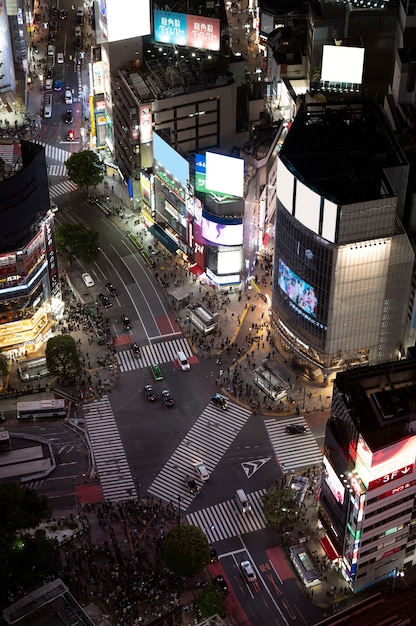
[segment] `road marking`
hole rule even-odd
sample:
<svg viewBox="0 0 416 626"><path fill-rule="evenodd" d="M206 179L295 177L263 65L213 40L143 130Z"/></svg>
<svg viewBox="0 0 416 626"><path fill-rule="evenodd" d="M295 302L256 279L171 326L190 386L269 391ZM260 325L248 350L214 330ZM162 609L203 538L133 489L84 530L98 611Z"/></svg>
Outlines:
<svg viewBox="0 0 416 626"><path fill-rule="evenodd" d="M261 467L271 459L271 457L266 457L268 458L265 458L243 462L241 464L247 478L251 478Z"/></svg>

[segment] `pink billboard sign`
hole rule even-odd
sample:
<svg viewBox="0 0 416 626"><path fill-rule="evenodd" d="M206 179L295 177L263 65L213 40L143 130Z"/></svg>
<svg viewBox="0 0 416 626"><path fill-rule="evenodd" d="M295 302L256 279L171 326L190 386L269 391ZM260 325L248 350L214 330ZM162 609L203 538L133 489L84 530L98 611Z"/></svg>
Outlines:
<svg viewBox="0 0 416 626"><path fill-rule="evenodd" d="M200 16L191 15L187 14L187 44L191 47L215 51L219 51L220 47L220 23L219 19Z"/></svg>

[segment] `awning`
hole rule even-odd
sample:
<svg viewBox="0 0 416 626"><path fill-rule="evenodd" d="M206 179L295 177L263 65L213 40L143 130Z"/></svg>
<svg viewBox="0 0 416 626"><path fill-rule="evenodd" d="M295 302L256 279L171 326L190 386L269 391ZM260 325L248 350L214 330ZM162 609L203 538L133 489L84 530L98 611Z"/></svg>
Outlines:
<svg viewBox="0 0 416 626"><path fill-rule="evenodd" d="M270 236L266 233L264 233L263 236L263 246L267 246L267 245L270 240Z"/></svg>
<svg viewBox="0 0 416 626"><path fill-rule="evenodd" d="M195 263L191 264L190 264L188 268L191 273L198 277L202 275L203 274L205 270L201 268Z"/></svg>
<svg viewBox="0 0 416 626"><path fill-rule="evenodd" d="M149 227L149 231L172 253L175 254L177 251L179 246L173 240L159 225L156 223Z"/></svg>
<svg viewBox="0 0 416 626"><path fill-rule="evenodd" d="M329 540L326 536L322 538L321 537L320 542L326 554L331 562L337 560L339 556Z"/></svg>

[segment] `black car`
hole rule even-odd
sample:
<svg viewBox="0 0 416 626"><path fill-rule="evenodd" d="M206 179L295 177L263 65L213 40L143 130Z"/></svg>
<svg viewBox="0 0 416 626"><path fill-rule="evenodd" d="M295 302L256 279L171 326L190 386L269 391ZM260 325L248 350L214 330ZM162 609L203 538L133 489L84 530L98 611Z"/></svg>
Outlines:
<svg viewBox="0 0 416 626"><path fill-rule="evenodd" d="M101 293L100 293L98 297L102 304L105 308L109 308L112 307L112 304L109 299L105 294Z"/></svg>
<svg viewBox="0 0 416 626"><path fill-rule="evenodd" d="M219 587L220 592L224 595L227 595L229 592L228 584L227 583L222 575L217 575L212 581L213 584Z"/></svg>
<svg viewBox="0 0 416 626"><path fill-rule="evenodd" d="M306 432L306 427L302 425L298 424L291 424L286 427L286 432L290 434L302 434Z"/></svg>
<svg viewBox="0 0 416 626"><path fill-rule="evenodd" d="M190 475L186 475L185 478L185 483L187 486L190 493L193 494L197 493L199 491L199 487L195 481Z"/></svg>
<svg viewBox="0 0 416 626"><path fill-rule="evenodd" d="M131 329L131 324L130 319L127 315L123 314L121 317L121 318L123 325L123 329L126 330L126 331Z"/></svg>
<svg viewBox="0 0 416 626"><path fill-rule="evenodd" d="M4 422L6 420L6 416L5 416L4 412L0 412L0 422Z"/></svg>
<svg viewBox="0 0 416 626"><path fill-rule="evenodd" d="M67 19L68 13L66 9L61 9L59 15L60 19Z"/></svg>
<svg viewBox="0 0 416 626"><path fill-rule="evenodd" d="M110 294L111 296L115 296L114 297L118 295L118 291L114 285L110 282L105 285L107 290Z"/></svg>
<svg viewBox="0 0 416 626"><path fill-rule="evenodd" d="M131 348L135 357L138 358L142 357L141 356L141 352L140 348L137 343L133 343L131 346Z"/></svg>
<svg viewBox="0 0 416 626"><path fill-rule="evenodd" d="M219 394L215 394L215 395L212 399L213 404L219 408L223 410L227 409L228 405L226 398L225 398Z"/></svg>
<svg viewBox="0 0 416 626"><path fill-rule="evenodd" d="M170 393L167 389L166 389L162 391L162 399L166 407L173 407L174 405L174 400Z"/></svg>
<svg viewBox="0 0 416 626"><path fill-rule="evenodd" d="M148 401L153 402L157 399L157 397L151 386L152 385L147 384L149 385L145 385L144 390L145 395Z"/></svg>
<svg viewBox="0 0 416 626"><path fill-rule="evenodd" d="M210 563L216 563L218 562L220 557L215 549L211 544L210 547Z"/></svg>
<svg viewBox="0 0 416 626"><path fill-rule="evenodd" d="M67 109L65 115L65 123L69 124L73 123L73 114L72 109Z"/></svg>

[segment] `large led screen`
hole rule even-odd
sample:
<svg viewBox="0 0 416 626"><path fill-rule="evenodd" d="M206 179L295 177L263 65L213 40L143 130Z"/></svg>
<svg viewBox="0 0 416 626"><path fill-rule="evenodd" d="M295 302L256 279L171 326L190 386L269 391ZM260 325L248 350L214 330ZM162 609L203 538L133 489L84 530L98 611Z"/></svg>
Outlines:
<svg viewBox="0 0 416 626"><path fill-rule="evenodd" d="M340 479L337 475L332 467L326 457L323 457L323 476L325 481L336 500L342 505L344 501L345 488Z"/></svg>
<svg viewBox="0 0 416 626"><path fill-rule="evenodd" d="M189 180L189 164L187 160L180 155L166 142L155 132L153 134L153 154L154 160L161 164L184 188L187 184Z"/></svg>
<svg viewBox="0 0 416 626"><path fill-rule="evenodd" d="M241 245L243 241L243 226L242 221L236 223L235 221L226 223L228 222L223 219L215 222L212 215L210 219L203 213L201 225L203 238L207 241L219 245L230 246Z"/></svg>
<svg viewBox="0 0 416 626"><path fill-rule="evenodd" d="M276 187L279 200L285 209L291 214L293 209L294 189L294 175L290 172L281 159L279 158L277 168L277 178Z"/></svg>
<svg viewBox="0 0 416 626"><path fill-rule="evenodd" d="M219 19L202 16L192 15L168 11L154 10L154 36L156 41L175 45L191 47L216 51L220 50L220 23Z"/></svg>
<svg viewBox="0 0 416 626"><path fill-rule="evenodd" d="M278 285L289 298L301 309L311 316L316 317L317 309L317 299L313 287L307 283L298 276L286 265L282 259L279 259L278 276Z"/></svg>
<svg viewBox="0 0 416 626"><path fill-rule="evenodd" d="M295 217L299 221L306 227L318 234L319 230L320 214L321 196L305 185L300 180L296 180L296 194Z"/></svg>
<svg viewBox="0 0 416 626"><path fill-rule="evenodd" d="M103 41L113 42L142 36L150 34L151 30L150 23L150 4L149 0L136 0L132 3L131 0L97 0L97 7L99 14L99 23L103 38Z"/></svg>
<svg viewBox="0 0 416 626"><path fill-rule="evenodd" d="M195 185L196 191L207 192L229 196L242 198L244 194L244 160L239 158L231 157L216 153L206 152L205 156L201 154L196 154L195 159Z"/></svg>
<svg viewBox="0 0 416 626"><path fill-rule="evenodd" d="M217 271L218 275L234 274L241 272L242 268L242 249L238 248L240 249L227 251L221 250L218 251L217 264Z"/></svg>
<svg viewBox="0 0 416 626"><path fill-rule="evenodd" d="M364 60L364 48L332 45L323 45L323 52L321 80L333 83L337 83L362 84Z"/></svg>

